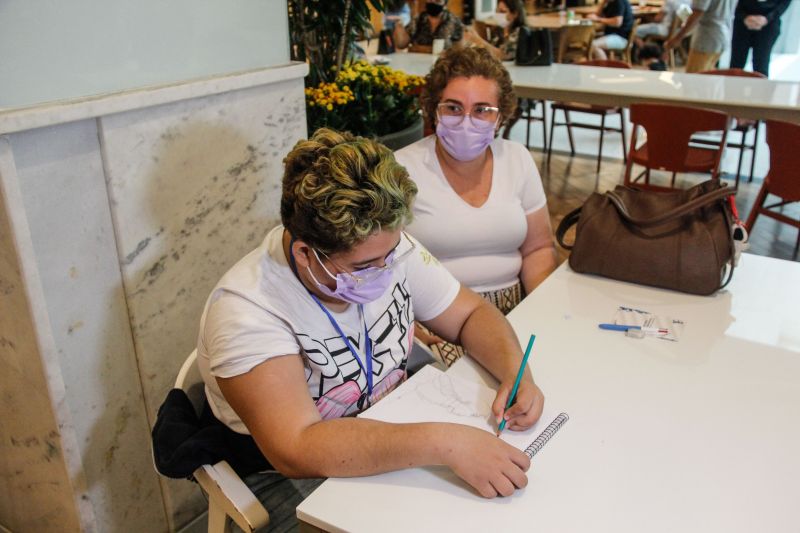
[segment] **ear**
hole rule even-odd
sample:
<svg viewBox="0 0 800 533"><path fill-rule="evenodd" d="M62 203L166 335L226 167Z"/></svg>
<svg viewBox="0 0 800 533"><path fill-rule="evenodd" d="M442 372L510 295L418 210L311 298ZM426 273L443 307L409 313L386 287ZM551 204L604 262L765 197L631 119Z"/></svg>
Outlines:
<svg viewBox="0 0 800 533"><path fill-rule="evenodd" d="M298 270L307 268L310 264L310 257L313 252L310 246L302 240L295 240L292 244L291 254L293 254Z"/></svg>

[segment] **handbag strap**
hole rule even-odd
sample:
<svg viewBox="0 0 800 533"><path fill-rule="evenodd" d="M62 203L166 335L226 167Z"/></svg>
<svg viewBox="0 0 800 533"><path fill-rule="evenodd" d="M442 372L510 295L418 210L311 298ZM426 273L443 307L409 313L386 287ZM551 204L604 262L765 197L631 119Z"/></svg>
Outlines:
<svg viewBox="0 0 800 533"><path fill-rule="evenodd" d="M572 250L573 245L564 244L564 237L569 228L576 224L579 220L582 207L578 207L563 217L556 230L556 240L560 246L567 250Z"/></svg>
<svg viewBox="0 0 800 533"><path fill-rule="evenodd" d="M725 185L725 186L697 197L671 210L648 219L640 219L632 217L629 213L623 199L619 197L615 191L610 191L606 192L606 196L614 205L621 216L629 222L638 226L646 227L660 224L664 222L678 218L695 210L736 193Z"/></svg>

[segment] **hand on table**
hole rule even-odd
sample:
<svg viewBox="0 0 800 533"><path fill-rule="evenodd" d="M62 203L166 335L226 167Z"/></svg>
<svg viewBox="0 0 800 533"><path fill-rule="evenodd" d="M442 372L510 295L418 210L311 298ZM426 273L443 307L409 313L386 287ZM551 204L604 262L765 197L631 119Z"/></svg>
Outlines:
<svg viewBox="0 0 800 533"><path fill-rule="evenodd" d="M590 19L588 20L596 21L600 18L598 14L594 13L590 13L584 16L585 19Z"/></svg>
<svg viewBox="0 0 800 533"><path fill-rule="evenodd" d="M486 498L493 498L497 496L510 496L517 488L524 488L527 484L527 477L526 473L530 466L530 459L520 450L485 431L461 425L453 425L457 430L447 432L453 437L447 442L448 450L445 462L458 476L477 490L480 495Z"/></svg>
<svg viewBox="0 0 800 533"><path fill-rule="evenodd" d="M524 377L519 385L515 402L504 415L505 408L515 380L515 376L509 380L505 380L500 384L492 409L498 425L505 415L506 421L506 429L518 431L528 429L539 419L542 413L544 402L544 396L542 392L530 377Z"/></svg>

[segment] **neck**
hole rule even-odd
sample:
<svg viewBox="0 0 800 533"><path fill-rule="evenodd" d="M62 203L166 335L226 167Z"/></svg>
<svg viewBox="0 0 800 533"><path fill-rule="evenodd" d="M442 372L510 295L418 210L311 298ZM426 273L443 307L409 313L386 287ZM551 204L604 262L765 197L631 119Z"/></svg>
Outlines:
<svg viewBox="0 0 800 533"><path fill-rule="evenodd" d="M310 293L312 294L329 309L335 312L342 312L346 310L350 304L341 300L331 298L324 294L317 288L316 284L305 268L296 265L292 270L295 276L306 289ZM292 265L291 236L285 228L282 239L283 249L286 259L290 266Z"/></svg>

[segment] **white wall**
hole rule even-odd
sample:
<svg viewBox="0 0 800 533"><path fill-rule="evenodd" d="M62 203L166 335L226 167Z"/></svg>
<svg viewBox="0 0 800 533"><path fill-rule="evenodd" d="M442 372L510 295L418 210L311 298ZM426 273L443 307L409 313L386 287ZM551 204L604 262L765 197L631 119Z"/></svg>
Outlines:
<svg viewBox="0 0 800 533"><path fill-rule="evenodd" d="M49 101L93 95L288 63L289 57L287 3L281 0L0 0L0 108L21 107Z"/></svg>

